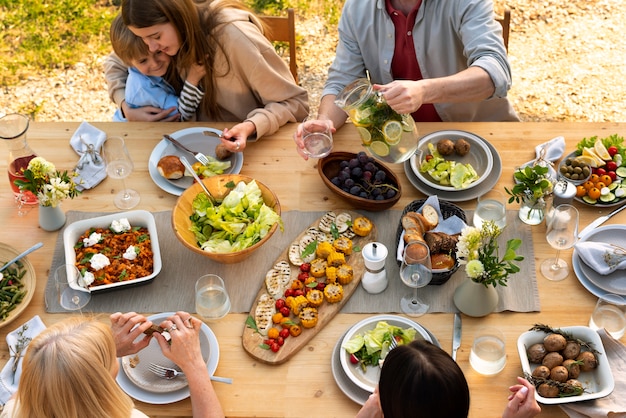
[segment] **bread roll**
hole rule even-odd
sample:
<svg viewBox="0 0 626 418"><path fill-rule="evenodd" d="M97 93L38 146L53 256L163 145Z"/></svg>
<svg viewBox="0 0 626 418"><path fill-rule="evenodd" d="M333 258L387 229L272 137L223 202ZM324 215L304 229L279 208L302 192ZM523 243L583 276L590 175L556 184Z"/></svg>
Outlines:
<svg viewBox="0 0 626 418"><path fill-rule="evenodd" d="M442 269L449 270L453 268L455 264L455 260L450 254L446 253L437 253L431 255L431 259L432 269Z"/></svg>
<svg viewBox="0 0 626 418"><path fill-rule="evenodd" d="M405 248L405 255L415 260L422 258L424 258L427 254L427 249L424 247L420 245L407 245Z"/></svg>
<svg viewBox="0 0 626 418"><path fill-rule="evenodd" d="M185 172L185 167L177 156L169 155L171 156L165 156L160 159L157 165L157 169L160 174L164 177L168 179L178 179L182 178Z"/></svg>
<svg viewBox="0 0 626 418"><path fill-rule="evenodd" d="M458 235L449 235L443 232L439 232L427 231L424 235L424 239L429 247L430 252L433 254L441 252L445 253L456 250L456 245L458 241Z"/></svg>

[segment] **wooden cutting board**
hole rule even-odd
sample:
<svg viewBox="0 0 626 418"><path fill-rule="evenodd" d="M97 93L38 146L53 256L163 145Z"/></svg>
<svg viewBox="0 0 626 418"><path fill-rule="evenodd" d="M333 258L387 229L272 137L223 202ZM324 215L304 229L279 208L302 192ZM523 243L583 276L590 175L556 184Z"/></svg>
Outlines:
<svg viewBox="0 0 626 418"><path fill-rule="evenodd" d="M351 255L346 257L346 263L352 266L354 277L352 281L343 287L343 298L340 302L332 303L325 301L318 309L318 322L315 327L308 329L302 328L302 332L298 337L289 336L278 352L262 348L263 341L267 338L245 324L242 339L243 347L249 355L264 363L271 364L281 364L288 360L311 340L343 307L357 288L365 271L364 261L360 251L367 243L376 241L376 224L371 231L366 237L353 236L352 240L353 244L353 251ZM250 313L253 319L259 297L266 292L264 280L251 308ZM289 262L289 245L276 260L274 264L283 260ZM294 241L298 243L310 227L318 227L320 218L306 228L302 232ZM348 210L332 210L338 215L345 212L350 214L353 220L361 215L356 212ZM296 278L300 271L300 267L289 263L291 270L291 279ZM319 277L318 282L324 279Z"/></svg>

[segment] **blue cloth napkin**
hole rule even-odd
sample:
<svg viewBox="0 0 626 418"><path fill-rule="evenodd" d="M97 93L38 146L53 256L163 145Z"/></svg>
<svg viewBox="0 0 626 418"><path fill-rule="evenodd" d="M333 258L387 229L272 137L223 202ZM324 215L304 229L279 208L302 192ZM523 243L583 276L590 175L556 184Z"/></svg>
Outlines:
<svg viewBox="0 0 626 418"><path fill-rule="evenodd" d="M106 166L104 161L100 154L101 149L106 137L106 133L83 121L71 138L69 143L80 157L75 169L78 176L75 180L79 183L76 189L83 190L93 188L106 178Z"/></svg>
<svg viewBox="0 0 626 418"><path fill-rule="evenodd" d="M21 356L23 358L27 348L23 349L20 358L16 358L14 354L15 350L20 338L19 333L23 331L21 339L27 338L26 345L41 332L47 327L38 315L36 315L26 323L9 333L6 338L10 353L10 357L6 364L0 373L0 402L3 406L17 390L21 374L22 366ZM16 360L18 363L15 372L13 371Z"/></svg>

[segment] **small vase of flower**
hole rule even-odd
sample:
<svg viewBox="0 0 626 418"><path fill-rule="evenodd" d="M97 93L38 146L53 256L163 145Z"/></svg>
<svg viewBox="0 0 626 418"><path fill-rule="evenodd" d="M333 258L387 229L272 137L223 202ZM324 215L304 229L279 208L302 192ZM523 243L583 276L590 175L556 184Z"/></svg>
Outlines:
<svg viewBox="0 0 626 418"><path fill-rule="evenodd" d="M508 239L504 254L500 257L498 239L502 231L492 220L483 223L481 228L467 227L463 229L457 245L456 255L461 265L465 265L465 271L468 279L458 286L453 297L456 307L463 313L470 316L479 317L484 316L494 311L498 303L499 299L496 289L497 285L506 286L509 276L520 271L520 267L514 263L521 261L525 258L515 253L522 243L520 239Z"/></svg>
<svg viewBox="0 0 626 418"><path fill-rule="evenodd" d="M60 205L63 200L76 197L81 192L76 188L77 184L73 179L78 175L74 172L58 171L54 165L41 157L35 157L29 162L28 166L23 173L25 180L15 180L15 184L22 190L31 192L37 196L39 205L39 222L42 229L49 231L54 231L60 229L65 223L65 213L61 210Z"/></svg>
<svg viewBox="0 0 626 418"><path fill-rule="evenodd" d="M514 201L520 204L519 217L524 223L531 225L536 225L542 222L551 205L554 181L550 175L549 168L545 162L537 162L534 164L525 166L517 169L514 175L516 183L512 189L505 188L506 192L511 196L507 202L511 203Z"/></svg>

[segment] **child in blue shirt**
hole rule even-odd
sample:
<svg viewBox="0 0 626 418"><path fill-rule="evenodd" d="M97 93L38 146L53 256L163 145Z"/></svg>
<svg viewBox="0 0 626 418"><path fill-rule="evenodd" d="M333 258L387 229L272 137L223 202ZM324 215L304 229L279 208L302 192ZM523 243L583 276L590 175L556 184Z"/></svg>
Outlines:
<svg viewBox="0 0 626 418"><path fill-rule="evenodd" d="M143 40L132 33L125 25L119 14L112 23L110 33L111 42L115 52L128 66L129 75L126 81L125 100L131 108L151 106L163 109L172 109L170 116L180 114L180 121L193 120L197 109L204 95L199 83L205 74L204 65L193 65L188 71L179 97L174 87L165 78L171 63L171 57L160 51L150 52ZM119 107L113 117L113 121L127 121Z"/></svg>

